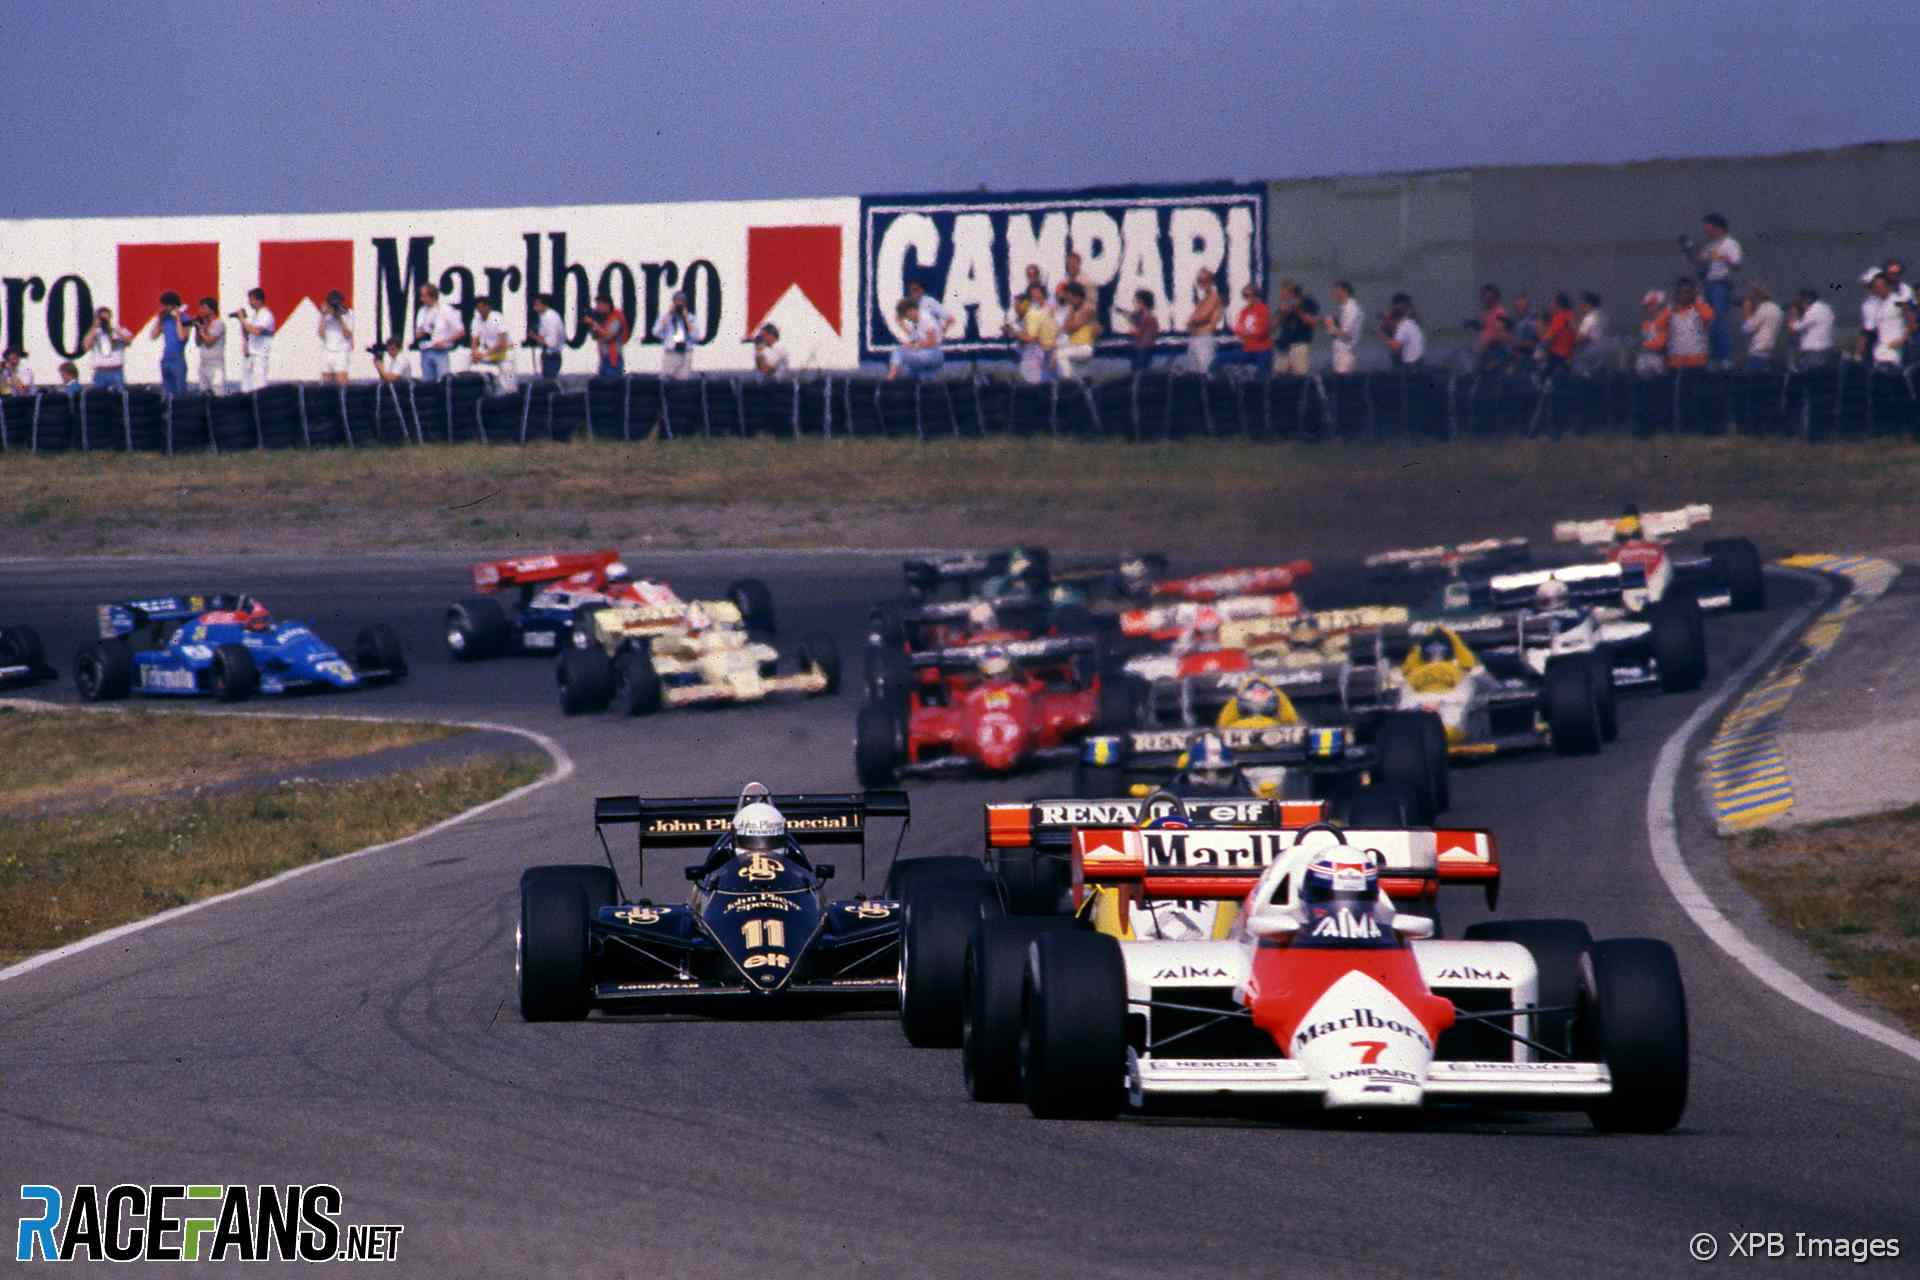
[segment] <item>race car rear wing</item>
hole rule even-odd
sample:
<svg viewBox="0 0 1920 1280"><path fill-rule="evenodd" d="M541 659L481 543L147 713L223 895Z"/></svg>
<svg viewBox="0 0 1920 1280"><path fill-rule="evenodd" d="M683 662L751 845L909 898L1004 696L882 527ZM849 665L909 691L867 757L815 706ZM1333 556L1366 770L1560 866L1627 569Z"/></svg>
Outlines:
<svg viewBox="0 0 1920 1280"><path fill-rule="evenodd" d="M100 638L109 639L130 634L153 622L186 621L208 611L232 607L237 597L230 593L202 593L150 597L123 602L102 604L96 608Z"/></svg>
<svg viewBox="0 0 1920 1280"><path fill-rule="evenodd" d="M987 849L1031 849L1064 853L1071 847L1071 832L1083 828L1137 826L1151 807L1157 812L1165 797L1127 799L1043 799L1019 803L990 803L985 806L985 845ZM1325 819L1325 805L1321 800L1284 801L1255 797L1187 797L1179 800L1183 813L1194 822L1212 828L1224 827L1297 829Z"/></svg>
<svg viewBox="0 0 1920 1280"><path fill-rule="evenodd" d="M1152 593L1155 598L1201 602L1208 602L1231 596L1276 594L1290 591L1300 579L1314 572L1311 560L1297 559L1286 563L1238 568L1174 579L1166 579L1153 584Z"/></svg>
<svg viewBox="0 0 1920 1280"><path fill-rule="evenodd" d="M1197 728L1133 730L1123 734L1090 736L1083 744L1084 757L1089 763L1117 765L1132 772L1169 772L1178 767L1178 759L1206 735L1218 736L1240 765L1250 767L1296 764L1316 759L1341 760L1358 743L1352 730L1339 726L1286 725L1267 728Z"/></svg>
<svg viewBox="0 0 1920 1280"><path fill-rule="evenodd" d="M930 594L946 583L968 582L1009 572L1012 549L991 552L971 552L935 557L908 558L902 562L903 575L908 589L918 595ZM1025 554L1043 577L1050 571L1050 557L1045 548L1025 548Z"/></svg>
<svg viewBox="0 0 1920 1280"><path fill-rule="evenodd" d="M1070 832L1073 900L1078 907L1088 885L1137 886L1144 898L1240 898L1252 891L1265 869L1294 849L1297 830L1202 828L1145 830L1134 826L1109 828L1083 827ZM1382 862L1381 888L1401 900L1433 898L1442 886L1478 885L1484 889L1490 909L1497 904L1500 867L1493 833L1481 828L1353 829L1342 832L1349 847L1375 850Z"/></svg>
<svg viewBox="0 0 1920 1280"><path fill-rule="evenodd" d="M1255 620L1284 620L1302 616L1302 606L1298 595L1290 591L1279 591L1272 594L1236 594L1220 598L1209 605L1186 599L1163 600L1154 605L1122 611L1118 617L1121 634L1131 637L1148 637L1163 641L1178 639L1195 625L1200 608L1212 608L1223 626Z"/></svg>
<svg viewBox="0 0 1920 1280"><path fill-rule="evenodd" d="M592 552L553 554L507 559L475 564L472 568L472 579L476 591L487 592L518 586L528 586L563 580L577 574L602 571L619 559L619 552L612 548Z"/></svg>
<svg viewBox="0 0 1920 1280"><path fill-rule="evenodd" d="M730 830L740 802L738 797L651 799L632 795L598 796L594 804L595 830L606 849L604 827L636 825L636 849L643 879L647 848L707 849ZM866 873L866 836L870 818L895 818L911 823L910 800L905 790L884 789L861 792L771 795L765 798L784 815L789 833L804 845L855 844L861 847L863 880Z"/></svg>
<svg viewBox="0 0 1920 1280"><path fill-rule="evenodd" d="M909 663L916 668L939 668L943 670L960 670L975 667L992 650L999 650L1015 665L1031 665L1061 661L1076 655L1096 652L1096 642L1091 636L1074 635L1046 637L995 644L977 644L911 653Z"/></svg>
<svg viewBox="0 0 1920 1280"><path fill-rule="evenodd" d="M1364 557L1363 565L1375 578L1422 577L1440 573L1458 575L1470 572L1490 572L1531 562L1531 550L1528 538L1515 537L1487 539L1450 545L1442 544L1418 548L1388 550Z"/></svg>
<svg viewBox="0 0 1920 1280"><path fill-rule="evenodd" d="M1656 512L1642 512L1637 514L1640 537L1656 541L1674 537L1712 519L1712 504L1690 504L1679 508ZM1622 517L1559 521L1553 525L1553 540L1559 543L1578 543L1584 545L1604 545L1612 542L1625 520L1635 518L1631 512Z"/></svg>
<svg viewBox="0 0 1920 1280"><path fill-rule="evenodd" d="M1591 563L1497 575L1487 580L1475 603L1498 609L1522 607L1534 603L1540 588L1550 580L1566 586L1570 603L1591 605L1617 602L1628 590L1644 589L1647 585L1644 566L1612 563Z"/></svg>

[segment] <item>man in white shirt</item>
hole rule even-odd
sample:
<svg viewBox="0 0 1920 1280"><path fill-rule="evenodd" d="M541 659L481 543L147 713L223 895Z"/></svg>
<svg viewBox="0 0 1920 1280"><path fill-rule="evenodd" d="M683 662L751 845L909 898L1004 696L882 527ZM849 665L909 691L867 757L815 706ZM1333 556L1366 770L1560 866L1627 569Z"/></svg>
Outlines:
<svg viewBox="0 0 1920 1280"><path fill-rule="evenodd" d="M444 304L436 287L430 284L422 284L419 290L419 307L415 319L416 344L420 351L420 375L423 380L436 381L443 379L450 373L450 354L465 336L465 328L457 310Z"/></svg>
<svg viewBox="0 0 1920 1280"><path fill-rule="evenodd" d="M347 385L354 330L354 319L341 291L335 290L329 292L319 314L318 331L322 344L321 380L323 384Z"/></svg>
<svg viewBox="0 0 1920 1280"><path fill-rule="evenodd" d="M540 376L546 380L556 380L560 375L562 360L566 346L565 325L551 298L540 294L532 302L537 324L533 336L540 350Z"/></svg>
<svg viewBox="0 0 1920 1280"><path fill-rule="evenodd" d="M376 357L376 373L381 381L387 383L408 380L413 376L413 363L411 354L404 349L401 338L394 336L387 340L384 352Z"/></svg>
<svg viewBox="0 0 1920 1280"><path fill-rule="evenodd" d="M755 344L755 368L762 381L783 380L791 377L789 355L780 340L780 333L777 327L769 323L762 326L756 335Z"/></svg>
<svg viewBox="0 0 1920 1280"><path fill-rule="evenodd" d="M1607 320L1603 310L1601 295L1592 291L1583 291L1577 309L1579 316L1575 339L1574 371L1584 376L1590 376L1604 369L1612 353L1613 343L1607 329Z"/></svg>
<svg viewBox="0 0 1920 1280"><path fill-rule="evenodd" d="M1697 257L1705 300L1715 316L1709 334L1709 357L1712 368L1724 368L1730 366L1732 347L1732 293L1736 274L1744 264L1743 248L1729 233L1729 222L1723 214L1708 213L1701 219L1705 240L1698 250Z"/></svg>
<svg viewBox="0 0 1920 1280"><path fill-rule="evenodd" d="M680 380L692 375L692 348L695 343L693 332L694 317L689 308L689 301L684 291L677 291L670 297L670 309L660 316L652 333L662 346L661 374L664 379Z"/></svg>
<svg viewBox="0 0 1920 1280"><path fill-rule="evenodd" d="M242 391L253 392L268 384L270 355L276 326L275 316L267 307L264 291L257 287L248 292L248 309L237 315L245 335Z"/></svg>
<svg viewBox="0 0 1920 1280"><path fill-rule="evenodd" d="M1423 331L1414 317L1410 296L1403 292L1393 295L1388 314L1382 327L1386 344L1392 353L1395 366L1403 368L1419 367L1424 357L1425 340Z"/></svg>
<svg viewBox="0 0 1920 1280"><path fill-rule="evenodd" d="M1872 361L1876 372L1899 372L1904 362L1904 351L1909 337L1905 310L1892 301L1892 282L1883 271L1876 275L1870 287L1871 295L1875 300Z"/></svg>
<svg viewBox="0 0 1920 1280"><path fill-rule="evenodd" d="M903 297L896 306L897 327L905 334L904 341L891 353L887 381L896 380L903 372L916 379L928 377L938 373L945 362L940 343L940 332L934 321L922 313L912 299Z"/></svg>
<svg viewBox="0 0 1920 1280"><path fill-rule="evenodd" d="M491 299L483 297L475 301L476 315L471 337L471 371L493 379L496 394L508 394L517 389L517 381L510 360L511 353L508 330L505 320L494 308Z"/></svg>
<svg viewBox="0 0 1920 1280"><path fill-rule="evenodd" d="M125 350L133 335L127 330L114 323L112 309L102 307L96 313L95 321L82 340L82 346L90 353L93 367L92 386L104 388L125 388L124 367Z"/></svg>
<svg viewBox="0 0 1920 1280"><path fill-rule="evenodd" d="M210 296L201 298L194 325L194 340L198 356L198 385L204 395L224 395L226 390L226 371L225 352L226 326L218 311L218 299Z"/></svg>
<svg viewBox="0 0 1920 1280"><path fill-rule="evenodd" d="M1742 331L1748 341L1747 367L1749 372L1765 373L1772 369L1777 344L1785 323L1784 311L1772 298L1764 285L1756 282L1750 286L1743 301Z"/></svg>
<svg viewBox="0 0 1920 1280"><path fill-rule="evenodd" d="M1363 310L1354 295L1350 281L1335 281L1331 289L1334 302L1333 313L1325 319L1326 328L1333 334L1332 351L1332 371L1336 374L1352 374L1356 369L1357 349L1364 320Z"/></svg>
<svg viewBox="0 0 1920 1280"><path fill-rule="evenodd" d="M905 288L905 295L914 302L922 316L930 321L937 327L943 341L951 335L953 316L943 303L927 295L924 287L918 280L908 282Z"/></svg>
<svg viewBox="0 0 1920 1280"><path fill-rule="evenodd" d="M1802 372L1823 367L1832 361L1836 317L1831 307L1813 289L1803 289L1797 292L1788 326L1796 339L1797 351L1794 365L1795 371Z"/></svg>

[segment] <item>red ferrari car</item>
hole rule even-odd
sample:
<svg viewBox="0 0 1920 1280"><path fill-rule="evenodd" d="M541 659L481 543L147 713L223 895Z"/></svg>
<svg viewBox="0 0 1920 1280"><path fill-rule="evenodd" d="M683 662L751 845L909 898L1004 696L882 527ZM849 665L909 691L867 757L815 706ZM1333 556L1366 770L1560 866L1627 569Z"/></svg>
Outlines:
<svg viewBox="0 0 1920 1280"><path fill-rule="evenodd" d="M1078 756L1078 739L1097 727L1118 727L1131 722L1131 708L1122 689L1104 687L1095 667L1092 639L1074 636L959 647L911 655L906 688L886 690L861 706L856 729L855 764L863 786L885 786L902 776L969 770L1005 775L1030 762L1069 762Z"/></svg>

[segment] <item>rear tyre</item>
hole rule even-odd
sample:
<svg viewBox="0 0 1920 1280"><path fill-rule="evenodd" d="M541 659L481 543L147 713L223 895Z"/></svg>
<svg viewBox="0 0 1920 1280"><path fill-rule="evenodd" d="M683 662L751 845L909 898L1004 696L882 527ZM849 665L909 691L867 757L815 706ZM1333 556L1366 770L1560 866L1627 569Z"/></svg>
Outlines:
<svg viewBox="0 0 1920 1280"><path fill-rule="evenodd" d="M1025 1100L1032 1114L1040 1118L1109 1119L1121 1106L1126 1068L1126 985L1124 965L1117 941L1104 935L1076 930L1044 933L1030 947L1023 985L1021 1076Z"/></svg>
<svg viewBox="0 0 1920 1280"><path fill-rule="evenodd" d="M1716 577L1727 586L1730 596L1730 606L1733 611L1747 612L1764 610L1766 602L1766 591L1761 559L1757 549L1750 540L1742 538L1709 541L1705 548L1711 560Z"/></svg>
<svg viewBox="0 0 1920 1280"><path fill-rule="evenodd" d="M1698 602L1692 596L1681 594L1667 597L1648 610L1651 652L1657 666L1660 686L1663 692L1688 692L1699 688L1704 682L1708 669L1704 621Z"/></svg>
<svg viewBox="0 0 1920 1280"><path fill-rule="evenodd" d="M1021 1016L1026 963L1031 944L1044 933L1074 927L1071 919L1029 920L987 918L977 923L969 939L963 977L962 1060L964 1077L969 1096L980 1102L1013 1102L1021 1099L1020 1062Z"/></svg>
<svg viewBox="0 0 1920 1280"><path fill-rule="evenodd" d="M1613 1093L1588 1111L1594 1125L1605 1132L1659 1133L1674 1129L1684 1111L1688 1089L1689 1051L1685 994L1675 954L1667 943L1649 939L1618 939L1595 943L1583 964L1584 1000L1576 1031L1581 1057L1606 1063L1611 1074Z"/></svg>
<svg viewBox="0 0 1920 1280"><path fill-rule="evenodd" d="M501 656L509 646L511 623L504 608L498 599L488 596L467 598L449 608L446 615L445 638L449 658L459 662L470 662Z"/></svg>
<svg viewBox="0 0 1920 1280"><path fill-rule="evenodd" d="M601 648L595 621L598 615L610 607L604 604L583 604L575 607L570 616L568 631L568 648Z"/></svg>
<svg viewBox="0 0 1920 1280"><path fill-rule="evenodd" d="M588 865L533 867L524 872L521 881L521 916L516 935L516 966L521 1014L526 1021L567 1020L584 1017L590 1004L588 922L601 906L611 905L616 895L613 875L609 868Z"/></svg>
<svg viewBox="0 0 1920 1280"><path fill-rule="evenodd" d="M650 714L660 709L663 699L662 683L648 650L644 648L633 648L624 653L614 663L614 700L626 715L637 716Z"/></svg>
<svg viewBox="0 0 1920 1280"><path fill-rule="evenodd" d="M1016 915L1031 916L1050 916L1060 912L1068 886L1069 874L1067 861L1063 856L1043 854L1036 849L1010 849L999 851L997 857L997 877L1009 912Z"/></svg>
<svg viewBox="0 0 1920 1280"><path fill-rule="evenodd" d="M1330 806L1333 817L1347 827L1359 829L1395 829L1418 825L1414 817L1418 799L1402 784L1379 783L1351 787L1335 797Z"/></svg>
<svg viewBox="0 0 1920 1280"><path fill-rule="evenodd" d="M562 651L555 670L563 714L574 715L603 711L613 698L615 680L612 662L597 644L587 648L569 647Z"/></svg>
<svg viewBox="0 0 1920 1280"><path fill-rule="evenodd" d="M983 861L965 856L933 856L895 861L889 869L885 883L885 894L888 899L903 902L913 896L938 889L979 893L986 891L993 880Z"/></svg>
<svg viewBox="0 0 1920 1280"><path fill-rule="evenodd" d="M1377 759L1372 782L1401 789L1413 800L1412 816L1416 825L1429 825L1433 821L1437 802L1436 788L1427 741L1427 732L1416 716L1396 713L1387 716L1381 724L1374 743Z"/></svg>
<svg viewBox="0 0 1920 1280"><path fill-rule="evenodd" d="M863 788L877 788L891 786L895 780L900 754L900 720L894 707L890 704L870 701L860 705L856 722L855 753L856 772Z"/></svg>
<svg viewBox="0 0 1920 1280"><path fill-rule="evenodd" d="M362 629L355 638L355 665L358 670L389 673L396 679L404 678L408 669L403 647L397 634L389 624L376 623Z"/></svg>
<svg viewBox="0 0 1920 1280"><path fill-rule="evenodd" d="M730 584L725 595L739 609L744 624L751 630L770 632L776 631L774 608L770 590L763 581L752 578L742 578Z"/></svg>
<svg viewBox="0 0 1920 1280"><path fill-rule="evenodd" d="M1097 704L1096 727L1099 732L1108 733L1121 732L1131 728L1138 722L1142 694L1137 682L1131 677L1115 673L1101 676Z"/></svg>
<svg viewBox="0 0 1920 1280"><path fill-rule="evenodd" d="M960 1047L965 958L968 938L986 909L985 900L979 893L933 891L910 895L906 902L901 936L900 1005L902 1030L910 1044L927 1049Z"/></svg>
<svg viewBox="0 0 1920 1280"><path fill-rule="evenodd" d="M215 649L209 671L209 687L220 702L235 703L249 699L258 691L260 682L259 673L250 652L239 644L224 644Z"/></svg>
<svg viewBox="0 0 1920 1280"><path fill-rule="evenodd" d="M1599 752L1603 739L1601 715L1591 664L1570 655L1549 658L1540 695L1541 707L1547 722L1555 753L1562 755L1587 755Z"/></svg>
<svg viewBox="0 0 1920 1280"><path fill-rule="evenodd" d="M1581 994L1580 961L1593 941L1586 923L1568 918L1485 922L1469 926L1462 935L1465 941L1503 941L1524 944L1534 959L1538 973L1536 1004L1547 1007L1572 1007L1578 1005ZM1576 1015L1571 1012L1535 1015L1533 1039L1563 1054L1573 1052L1572 1031Z"/></svg>
<svg viewBox="0 0 1920 1280"><path fill-rule="evenodd" d="M75 683L78 694L84 701L97 702L116 700L127 697L131 689L133 660L131 647L123 637L99 641L91 648L80 651L75 660Z"/></svg>
<svg viewBox="0 0 1920 1280"><path fill-rule="evenodd" d="M44 649L38 633L30 626L0 628L0 665L23 666L37 670L45 666Z"/></svg>
<svg viewBox="0 0 1920 1280"><path fill-rule="evenodd" d="M804 638L797 651L797 657L802 670L817 665L826 682L823 695L831 696L839 691L841 677L841 659L837 644L833 636L823 632L813 632Z"/></svg>
<svg viewBox="0 0 1920 1280"><path fill-rule="evenodd" d="M1445 727L1439 716L1431 712L1419 712L1418 717L1429 766L1434 781L1435 813L1442 813L1451 808L1450 763Z"/></svg>

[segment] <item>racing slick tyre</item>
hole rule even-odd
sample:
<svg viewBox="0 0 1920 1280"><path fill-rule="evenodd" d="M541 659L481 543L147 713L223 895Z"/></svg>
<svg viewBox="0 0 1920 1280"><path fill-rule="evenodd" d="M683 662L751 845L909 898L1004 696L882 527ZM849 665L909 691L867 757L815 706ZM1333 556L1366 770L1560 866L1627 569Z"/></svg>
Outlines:
<svg viewBox="0 0 1920 1280"><path fill-rule="evenodd" d="M1350 787L1336 796L1329 805L1333 816L1346 827L1361 829L1395 829L1417 825L1414 814L1419 802L1412 791L1404 785L1388 783Z"/></svg>
<svg viewBox="0 0 1920 1280"><path fill-rule="evenodd" d="M600 647L594 619L609 606L602 604L583 604L575 607L570 617L568 632L568 646L575 649Z"/></svg>
<svg viewBox="0 0 1920 1280"><path fill-rule="evenodd" d="M117 637L100 641L90 648L80 651L75 660L75 680L77 692L83 701L93 702L117 700L126 697L131 690L133 666L131 646L122 638Z"/></svg>
<svg viewBox="0 0 1920 1280"><path fill-rule="evenodd" d="M1119 765L1093 765L1082 761L1076 764L1074 794L1080 798L1093 799L1110 799L1125 798L1128 789L1124 767Z"/></svg>
<svg viewBox="0 0 1920 1280"><path fill-rule="evenodd" d="M874 702L883 702L898 709L899 714L904 718L908 710L908 696L912 681L912 669L909 657L903 649L891 647L876 649L870 646L867 652L867 697Z"/></svg>
<svg viewBox="0 0 1920 1280"><path fill-rule="evenodd" d="M1020 1100L1020 1032L1025 968L1030 945L1044 933L1075 927L1072 918L1034 919L984 918L975 925L968 942L964 968L961 1041L963 1072L969 1096L980 1102L1011 1102Z"/></svg>
<svg viewBox="0 0 1920 1280"><path fill-rule="evenodd" d="M1466 941L1493 941L1514 942L1525 946L1534 959L1538 973L1536 1000L1540 1006L1571 1009L1579 1004L1581 993L1580 962L1594 940L1585 922L1569 919L1487 921L1468 926L1461 937ZM1572 1012L1535 1015L1533 1039L1561 1053L1573 1053L1572 1036L1575 1016Z"/></svg>
<svg viewBox="0 0 1920 1280"><path fill-rule="evenodd" d="M397 634L389 624L377 623L364 628L357 634L355 644L355 666L357 670L390 673L394 679L404 678L408 670L403 647Z"/></svg>
<svg viewBox="0 0 1920 1280"><path fill-rule="evenodd" d="M252 656L242 645L226 644L215 648L209 672L209 686L220 702L239 702L251 698L259 689L260 677Z"/></svg>
<svg viewBox="0 0 1920 1280"><path fill-rule="evenodd" d="M1572 655L1549 658L1540 695L1541 708L1546 719L1554 751L1561 755L1587 755L1599 752L1604 738L1599 700L1592 665Z"/></svg>
<svg viewBox="0 0 1920 1280"><path fill-rule="evenodd" d="M929 891L907 896L900 945L900 1005L902 1030L911 1045L926 1048L957 1048L961 1042L963 978L968 937L989 908L987 896L955 886L955 891Z"/></svg>
<svg viewBox="0 0 1920 1280"><path fill-rule="evenodd" d="M1135 678L1118 673L1099 676L1099 689L1097 697L1096 730L1103 733L1121 732L1134 727L1139 721L1144 695L1144 688Z"/></svg>
<svg viewBox="0 0 1920 1280"><path fill-rule="evenodd" d="M613 662L614 701L623 713L629 716L647 715L659 710L663 701L661 681L649 650L642 648L631 648Z"/></svg>
<svg viewBox="0 0 1920 1280"><path fill-rule="evenodd" d="M1688 1029L1685 994L1675 954L1668 943L1650 939L1616 939L1594 943L1582 964L1582 1006L1575 1029L1577 1058L1606 1063L1612 1078L1612 1094L1589 1109L1590 1119L1602 1131L1645 1133L1667 1132L1678 1124L1686 1103L1689 1069Z"/></svg>
<svg viewBox="0 0 1920 1280"><path fill-rule="evenodd" d="M838 693L841 676L841 659L836 641L831 635L823 632L816 632L806 635L795 653L802 671L811 666L818 666L825 680L822 696L830 696Z"/></svg>
<svg viewBox="0 0 1920 1280"><path fill-rule="evenodd" d="M37 671L45 666L44 649L40 637L34 629L26 626L0 628L0 666L24 666Z"/></svg>
<svg viewBox="0 0 1920 1280"><path fill-rule="evenodd" d="M899 714L891 703L870 701L862 704L857 714L855 745L856 772L862 786L868 788L888 787L894 784L898 762L902 755L902 732Z"/></svg>
<svg viewBox="0 0 1920 1280"><path fill-rule="evenodd" d="M613 665L603 649L596 645L587 648L571 647L562 650L556 668L556 677L560 692L561 708L564 714L574 715L604 710L612 700L615 684Z"/></svg>
<svg viewBox="0 0 1920 1280"><path fill-rule="evenodd" d="M1431 712L1417 713L1429 762L1435 781L1435 813L1442 813L1451 808L1450 765L1445 727L1439 716Z"/></svg>
<svg viewBox="0 0 1920 1280"><path fill-rule="evenodd" d="M1026 916L1050 916L1059 913L1070 882L1069 860L1062 855L1044 854L1036 849L1007 849L997 854L996 874L1007 910L1012 914Z"/></svg>
<svg viewBox="0 0 1920 1280"><path fill-rule="evenodd" d="M1125 970L1118 942L1103 934L1076 930L1043 933L1029 948L1023 984L1020 1072L1025 1102L1037 1118L1111 1119L1119 1110L1126 1069L1126 1034L1127 994Z"/></svg>
<svg viewBox="0 0 1920 1280"><path fill-rule="evenodd" d="M512 627L505 609L499 600L493 597L482 596L465 599L449 608L446 615L445 640L449 657L456 662L470 662L501 656L509 649Z"/></svg>
<svg viewBox="0 0 1920 1280"><path fill-rule="evenodd" d="M748 629L771 633L776 631L774 610L771 592L763 581L751 578L744 578L735 581L728 586L725 597L739 608L743 623Z"/></svg>
<svg viewBox="0 0 1920 1280"><path fill-rule="evenodd" d="M1764 610L1766 602L1766 592L1761 559L1756 546L1747 538L1708 541L1704 548L1711 561L1716 577L1728 587L1730 598L1730 608L1738 613Z"/></svg>
<svg viewBox="0 0 1920 1280"><path fill-rule="evenodd" d="M521 913L516 935L516 971L520 1009L524 1021L578 1019L586 1014L589 1002L588 922L600 907L613 904L616 894L612 870L591 864L530 867L521 877Z"/></svg>
<svg viewBox="0 0 1920 1280"><path fill-rule="evenodd" d="M1612 742L1618 739L1618 701L1613 679L1613 663L1611 651L1603 646L1588 655L1600 714L1602 738L1603 742Z"/></svg>
<svg viewBox="0 0 1920 1280"><path fill-rule="evenodd" d="M1663 692L1687 692L1699 688L1706 678L1708 667L1704 621L1697 599L1678 593L1663 599L1648 611L1651 651L1658 670L1659 683Z"/></svg>
<svg viewBox="0 0 1920 1280"><path fill-rule="evenodd" d="M1403 788L1411 798L1414 806L1412 814L1415 825L1431 825L1438 801L1438 790L1425 729L1416 716L1396 713L1388 715L1381 724L1374 743L1377 758L1373 783Z"/></svg>
<svg viewBox="0 0 1920 1280"><path fill-rule="evenodd" d="M991 885L992 877L984 863L973 857L949 855L917 857L895 861L889 869L885 883L885 896L890 900L904 902L914 895L936 889L969 892L983 892Z"/></svg>

